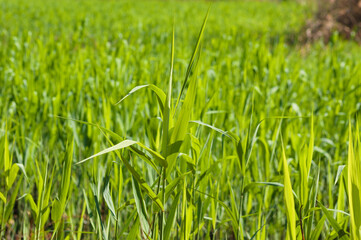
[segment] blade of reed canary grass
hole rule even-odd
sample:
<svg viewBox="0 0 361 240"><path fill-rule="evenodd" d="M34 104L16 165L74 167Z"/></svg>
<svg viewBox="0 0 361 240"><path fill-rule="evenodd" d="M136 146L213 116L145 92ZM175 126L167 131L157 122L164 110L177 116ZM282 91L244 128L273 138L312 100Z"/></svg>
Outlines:
<svg viewBox="0 0 361 240"><path fill-rule="evenodd" d="M318 201L318 205L320 205L321 209L329 222L336 232L339 238L339 239L344 240L349 239L347 234L337 222L332 216L326 208L319 202Z"/></svg>
<svg viewBox="0 0 361 240"><path fill-rule="evenodd" d="M258 230L254 233L250 239L251 240L255 239L258 235L259 236L258 234L263 228L266 224L264 224L258 229L256 229Z"/></svg>
<svg viewBox="0 0 361 240"><path fill-rule="evenodd" d="M7 131L7 122L5 128L5 133L4 140L5 138L4 145L4 157L3 155L4 171L5 173L10 170L11 166L10 158L9 153L9 147ZM8 185L8 175L6 173L5 179L7 187Z"/></svg>
<svg viewBox="0 0 361 240"><path fill-rule="evenodd" d="M185 227L184 239L190 239L191 229L193 228L191 228L193 221L194 223L193 216L193 209L194 207L192 203L190 203L186 210L187 212Z"/></svg>
<svg viewBox="0 0 361 240"><path fill-rule="evenodd" d="M15 204L16 198L20 189L20 187L22 183L23 176L20 176L18 180L18 181L13 189L12 189L9 201L6 201L6 205L5 209L4 218L5 223L7 223L10 218L11 215L13 211Z"/></svg>
<svg viewBox="0 0 361 240"><path fill-rule="evenodd" d="M138 217L140 222L142 235L142 239L146 237L144 236L151 235L150 230L148 219L146 206L144 202L143 197L140 190L137 180L133 177L132 179L132 183L133 193L135 201L136 207L138 213Z"/></svg>
<svg viewBox="0 0 361 240"><path fill-rule="evenodd" d="M191 57L188 65L185 78L182 85L181 90L177 99L176 106L175 104L175 109L177 109L179 102L186 85L189 78L191 74L192 70L195 66L195 64L194 66L196 54L198 53L201 40L202 40L203 35L207 21L210 9L210 7L209 7L205 17L200 31L199 34L196 45L195 46Z"/></svg>
<svg viewBox="0 0 361 240"><path fill-rule="evenodd" d="M62 177L60 191L59 190L60 195L59 200L54 200L51 212L51 217L52 219L55 223L55 229L52 235L52 240L56 235L58 230L62 222L61 219L63 214L64 214L69 195L68 196L71 182L71 173L72 173L71 169L73 158L73 139L71 139L70 142L67 147L66 151L67 153L65 159L63 160Z"/></svg>
<svg viewBox="0 0 361 240"><path fill-rule="evenodd" d="M317 240L320 239L320 236L322 232L324 223L325 223L326 218L325 214L320 220L320 221L317 222L317 224L314 229L312 233L312 234L309 239L313 240Z"/></svg>
<svg viewBox="0 0 361 240"><path fill-rule="evenodd" d="M179 193L174 197L173 202L169 210L169 212L164 230L164 239L170 239L171 231L174 227L174 225L176 218L176 214L180 198L181 194L181 192L177 192Z"/></svg>
<svg viewBox="0 0 361 240"><path fill-rule="evenodd" d="M172 134L171 134L167 152L168 156L173 155L172 157L168 157L167 160L169 167L168 172L173 170L175 163L175 159L183 142L185 137L188 130L188 123L190 119L192 113L192 109L194 102L196 91L196 85L197 79L192 79L186 95L186 97L181 109L178 119L176 121Z"/></svg>
<svg viewBox="0 0 361 240"><path fill-rule="evenodd" d="M257 139L257 134L259 130L261 123L265 120L261 120L257 125L251 140L247 146L246 151L246 160L245 164L246 162L245 168L247 169L250 159L252 151L253 148ZM249 130L250 132L250 129Z"/></svg>
<svg viewBox="0 0 361 240"><path fill-rule="evenodd" d="M319 162L317 174L317 176L314 180L312 185L310 197L309 202L310 208L315 208L316 206L317 201L317 197L319 186L320 173L321 169L320 166L320 162ZM315 214L313 211L310 219L307 219L306 229L306 233L307 239L309 239L311 235L312 231L312 226L314 221L315 215Z"/></svg>
<svg viewBox="0 0 361 240"><path fill-rule="evenodd" d="M287 217L287 238L291 240L296 240L296 215L295 208L294 199L291 181L290 176L287 159L285 153L284 147L283 145L283 141L281 141L282 143L282 153L284 176L284 196L286 205Z"/></svg>
<svg viewBox="0 0 361 240"><path fill-rule="evenodd" d="M109 184L107 184L104 190L103 195L105 201L111 213L115 220L117 220L117 218L115 209L111 194L109 188Z"/></svg>
<svg viewBox="0 0 361 240"><path fill-rule="evenodd" d="M14 182L18 174L19 168L20 167L16 164L12 164L11 168L9 172L8 187L8 189L10 189ZM11 161L12 163L12 160Z"/></svg>
<svg viewBox="0 0 361 240"><path fill-rule="evenodd" d="M86 201L84 201L83 205L80 219L77 232L77 240L81 240L82 233L83 229L84 219L86 208Z"/></svg>
<svg viewBox="0 0 361 240"><path fill-rule="evenodd" d="M341 177L340 179L340 183L338 188L337 205L337 210L339 211L343 211L344 213L346 207L345 200L346 195L345 192L345 181L344 177ZM338 222L342 222L344 221L344 217L342 213L337 213L336 221Z"/></svg>
<svg viewBox="0 0 361 240"><path fill-rule="evenodd" d="M95 195L93 195L96 207L97 216L97 220L100 224L99 225L100 230L99 228L100 233L101 232L103 239L107 240L108 238L106 233L106 229L105 229L101 214L101 212L98 199L95 193L92 193Z"/></svg>
<svg viewBox="0 0 361 240"><path fill-rule="evenodd" d="M311 115L311 124L310 122L311 127L310 140L308 148L307 163L307 176L308 178L309 174L311 166L313 154L314 142L314 127L313 112Z"/></svg>
<svg viewBox="0 0 361 240"><path fill-rule="evenodd" d="M361 239L361 182L360 178L361 174L361 170L360 146L358 124L356 126L356 140L355 149L354 146L352 137L351 120L349 120L349 136L348 159L348 186L347 184L348 190L348 197L350 212L351 217L350 222L351 235L352 239L359 240Z"/></svg>
<svg viewBox="0 0 361 240"><path fill-rule="evenodd" d="M171 48L170 69L170 74L169 78L168 89L166 97L166 101L165 106L163 112L163 123L162 146L162 152L166 162L167 162L168 150L168 144L169 138L168 134L170 125L171 102L172 98L172 84L173 78L174 56L174 42L175 38L174 33L174 23L173 21L172 36ZM164 166L162 173L162 193L163 207L166 207L166 171L166 167L168 166ZM164 238L164 230L165 216L164 212L161 212L160 215L159 230L160 228L160 239L163 240ZM158 190L159 188L160 180L158 184Z"/></svg>
<svg viewBox="0 0 361 240"><path fill-rule="evenodd" d="M139 217L137 216L134 222L133 223L133 224L129 233L126 239L133 240L138 238L140 225ZM145 239L144 237L143 239Z"/></svg>
<svg viewBox="0 0 361 240"><path fill-rule="evenodd" d="M36 217L38 215L38 211L39 211L37 206L33 198L30 194L27 194L25 198L28 202L32 211Z"/></svg>
<svg viewBox="0 0 361 240"><path fill-rule="evenodd" d="M96 215L93 211L91 206L91 202L89 201L88 197L84 188L83 189L83 195L85 200L86 206L86 210L88 214L89 218L89 221L91 226L95 231L96 227L94 221L94 217L96 217Z"/></svg>
<svg viewBox="0 0 361 240"><path fill-rule="evenodd" d="M168 175L172 171L175 165L175 160L177 152L178 153L181 146L183 142L188 129L188 125L191 118L192 112L193 107L195 99L197 82L197 74L195 74L191 80L188 89L184 102L182 106L171 135L170 138L169 144L167 148L167 156L171 156L166 160L169 165ZM192 57L189 64L194 64L195 71L197 66L194 62L194 58L197 52L199 52L198 59L200 58L201 53L201 49L198 50L199 45L202 38L203 33L206 21L208 17L209 9L204 20L200 34L198 37L196 46L193 52ZM174 109L174 113L175 113L181 96L180 92L176 105ZM190 73L187 72L185 81L182 86L185 86L185 84L188 79Z"/></svg>
<svg viewBox="0 0 361 240"><path fill-rule="evenodd" d="M126 95L114 105L118 105L119 104L132 94L136 92L141 89L146 88L148 88L153 91L156 95L162 112L165 110L163 110L164 108L166 99L166 95L161 89L156 86L152 84L146 84L148 85L144 85L138 86L134 88Z"/></svg>
<svg viewBox="0 0 361 240"><path fill-rule="evenodd" d="M163 127L162 144L162 148L163 156L167 157L167 151L168 139L169 141L168 135L170 124L170 115L171 109L172 91L173 74L174 60L174 43L175 39L174 32L174 26L173 24L172 35L171 51L170 68L170 74L169 78L168 89L165 102L165 107L163 113Z"/></svg>
<svg viewBox="0 0 361 240"><path fill-rule="evenodd" d="M216 131L217 132L222 133L220 134L224 135L229 138L233 140L237 140L234 137L234 136L227 134L229 133L213 126L200 121L194 120L196 121L189 121L190 123L194 123L199 125L207 127Z"/></svg>
<svg viewBox="0 0 361 240"><path fill-rule="evenodd" d="M81 164L89 160L98 156L118 150L123 149L129 147L133 145L137 145L149 152L149 153L155 157L155 160L157 160L159 164L163 166L167 166L167 164L163 156L160 155L160 154L153 150L147 147L143 144L139 142L131 140L125 140L121 142L98 153L91 156L87 158L76 163L76 165L77 165Z"/></svg>

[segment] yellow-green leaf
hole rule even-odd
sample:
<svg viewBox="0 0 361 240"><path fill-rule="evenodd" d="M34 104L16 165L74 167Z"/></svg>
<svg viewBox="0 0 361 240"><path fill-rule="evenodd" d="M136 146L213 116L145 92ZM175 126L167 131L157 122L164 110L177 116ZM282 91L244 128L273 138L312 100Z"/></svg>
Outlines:
<svg viewBox="0 0 361 240"><path fill-rule="evenodd" d="M351 235L352 239L359 240L361 239L361 178L360 180L361 174L361 166L359 156L360 156L359 152L360 144L357 140L356 147L356 155L353 147L353 143L351 125L350 121L349 130L349 136L348 159L348 194L349 206L351 218L350 222L351 230ZM358 139L358 137L355 138Z"/></svg>
<svg viewBox="0 0 361 240"><path fill-rule="evenodd" d="M283 143L282 145L282 152L284 175L284 194L286 206L287 218L288 222L287 227L287 238L292 240L296 240L296 216L294 200L293 192L291 182L289 170L284 148Z"/></svg>

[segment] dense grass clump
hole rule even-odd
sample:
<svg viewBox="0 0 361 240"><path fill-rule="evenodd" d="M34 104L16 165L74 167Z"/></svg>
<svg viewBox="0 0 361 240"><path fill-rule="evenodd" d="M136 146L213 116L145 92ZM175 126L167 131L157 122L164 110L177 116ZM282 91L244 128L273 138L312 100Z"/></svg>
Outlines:
<svg viewBox="0 0 361 240"><path fill-rule="evenodd" d="M215 2L207 13L209 2L187 1L79 1L0 0L0 173L0 237L7 239L260 239L361 239L361 158L359 130L357 116L360 109L360 48L356 44L342 41L335 34L328 47L319 42L306 48L288 40L297 38L297 34L311 13L308 6L289 1L280 3L247 1Z"/></svg>

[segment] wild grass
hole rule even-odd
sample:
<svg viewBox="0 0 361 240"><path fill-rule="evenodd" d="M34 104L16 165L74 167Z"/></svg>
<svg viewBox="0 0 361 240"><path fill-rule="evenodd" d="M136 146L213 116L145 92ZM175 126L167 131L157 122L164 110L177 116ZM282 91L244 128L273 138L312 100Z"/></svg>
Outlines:
<svg viewBox="0 0 361 240"><path fill-rule="evenodd" d="M360 239L361 209L359 113L360 109L360 48L355 44L343 41L335 35L330 45L315 43L307 49L289 42L298 32L310 12L308 6L289 1L280 3L246 1L213 3L209 10L209 2L126 1L46 1L0 0L0 198L1 239L257 239Z"/></svg>

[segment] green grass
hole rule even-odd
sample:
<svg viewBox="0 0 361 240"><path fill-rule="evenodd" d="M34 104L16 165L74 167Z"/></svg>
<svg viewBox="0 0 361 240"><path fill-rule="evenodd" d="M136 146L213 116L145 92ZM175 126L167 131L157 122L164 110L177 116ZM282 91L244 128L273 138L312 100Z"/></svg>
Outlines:
<svg viewBox="0 0 361 240"><path fill-rule="evenodd" d="M0 238L55 239L195 239L360 239L361 186L360 181L360 141L358 123L361 96L360 47L354 43L341 40L335 35L328 46L318 42L306 48L295 41L306 19L312 15L311 7L290 1L280 3L248 1L214 2L207 15L210 3L201 1L80 1L0 0L0 167Z"/></svg>

